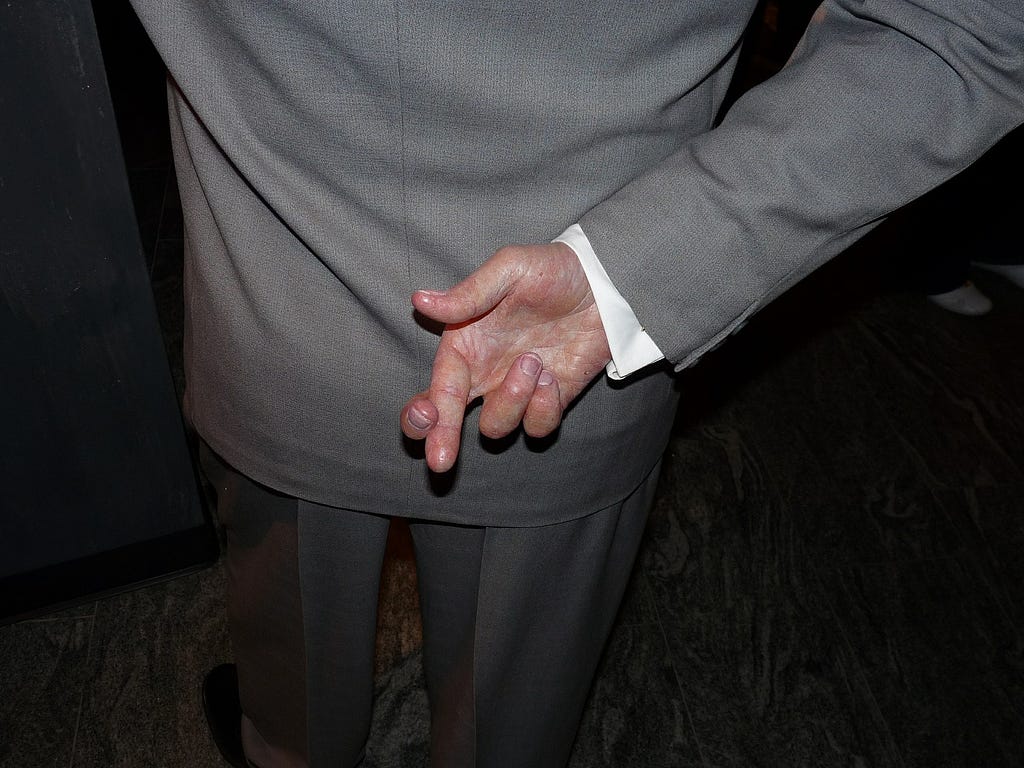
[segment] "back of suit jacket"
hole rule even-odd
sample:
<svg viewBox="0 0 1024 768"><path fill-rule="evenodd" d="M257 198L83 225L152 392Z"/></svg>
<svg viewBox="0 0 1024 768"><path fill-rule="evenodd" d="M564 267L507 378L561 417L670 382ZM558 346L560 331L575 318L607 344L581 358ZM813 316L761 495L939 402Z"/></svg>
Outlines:
<svg viewBox="0 0 1024 768"><path fill-rule="evenodd" d="M635 3L611 0L412 2L134 0L136 8L169 66L175 158L186 219L186 409L201 435L236 468L273 488L314 501L359 510L495 525L534 525L563 520L608 506L629 493L655 464L666 443L677 396L667 365L619 385L601 378L572 406L555 440L482 441L470 413L458 467L449 477L431 477L397 428L400 405L428 383L438 329L419 324L408 300L414 288L447 288L508 242L546 242L580 219L613 277L673 360L692 359L774 291L838 250L847 234L863 228L860 211L828 229L825 247L811 233L787 261L764 251L755 229L769 225L790 233L807 225L786 221L796 202L765 215L766 205L729 203L752 187L759 201L772 193L761 176L743 177L744 150L733 153L731 179L715 176L723 148L703 157L691 147L707 134L728 84L752 0ZM881 202L875 216L939 181L993 139L982 136ZM684 159L691 176L708 164L698 206L685 185L649 178ZM770 154L770 136L793 134L790 125L757 125L733 127L733 147L743 147L746 129ZM771 114L771 99L753 97L738 113ZM695 220L700 241L668 210L673 202ZM708 257L720 229L729 251L717 267ZM986 137L1005 129L1010 108L988 120ZM844 26L819 33L835 49L843 49ZM664 283L684 295L680 314ZM681 287L680 270L704 282Z"/></svg>

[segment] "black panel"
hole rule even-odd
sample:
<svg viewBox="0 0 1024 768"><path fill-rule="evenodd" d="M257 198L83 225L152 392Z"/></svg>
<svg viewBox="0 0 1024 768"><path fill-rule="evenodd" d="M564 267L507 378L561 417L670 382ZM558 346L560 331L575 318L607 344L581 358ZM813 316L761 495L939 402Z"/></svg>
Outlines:
<svg viewBox="0 0 1024 768"><path fill-rule="evenodd" d="M47 598L58 602L90 592L157 577L161 571L188 567L175 555L146 559L152 567L126 568L125 552L143 553L153 542L207 540L184 560L207 561L216 555L215 540L201 504L158 327L89 3L77 0L35 0L0 6L0 69L6 73L0 92L0 349L3 353L0 381L0 489L0 587L29 589L29 582L42 580ZM125 567L125 576L101 572L95 580L82 577L86 563L92 568ZM51 580L62 574L74 576L64 596Z"/></svg>

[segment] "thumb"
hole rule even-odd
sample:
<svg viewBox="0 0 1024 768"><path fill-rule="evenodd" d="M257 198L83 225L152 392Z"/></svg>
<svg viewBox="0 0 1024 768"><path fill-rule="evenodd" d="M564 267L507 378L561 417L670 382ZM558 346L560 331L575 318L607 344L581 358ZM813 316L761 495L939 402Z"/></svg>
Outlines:
<svg viewBox="0 0 1024 768"><path fill-rule="evenodd" d="M445 291L416 290L412 296L412 303L418 311L430 318L446 324L456 324L466 322L485 314L495 307L507 294L515 281L516 263L509 255L510 249L505 248L499 251L464 280Z"/></svg>

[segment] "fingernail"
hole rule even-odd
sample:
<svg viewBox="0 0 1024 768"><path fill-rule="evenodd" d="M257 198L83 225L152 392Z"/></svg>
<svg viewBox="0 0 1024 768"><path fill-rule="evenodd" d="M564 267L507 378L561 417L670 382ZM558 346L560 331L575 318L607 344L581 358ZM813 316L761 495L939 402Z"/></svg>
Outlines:
<svg viewBox="0 0 1024 768"><path fill-rule="evenodd" d="M519 365L522 372L530 376L537 375L540 371L542 365L540 359L536 356L527 354L521 357Z"/></svg>
<svg viewBox="0 0 1024 768"><path fill-rule="evenodd" d="M552 384L555 380L554 376L548 371L543 371L540 376L538 380L538 386L548 386Z"/></svg>
<svg viewBox="0 0 1024 768"><path fill-rule="evenodd" d="M413 409L410 409L407 414L407 419L411 425L418 429L427 429L432 425L431 420L423 414Z"/></svg>

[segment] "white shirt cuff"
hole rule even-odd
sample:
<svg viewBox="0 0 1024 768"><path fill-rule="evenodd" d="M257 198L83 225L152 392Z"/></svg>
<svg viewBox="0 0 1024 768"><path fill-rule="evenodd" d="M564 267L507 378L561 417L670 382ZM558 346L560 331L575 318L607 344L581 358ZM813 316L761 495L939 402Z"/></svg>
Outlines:
<svg viewBox="0 0 1024 768"><path fill-rule="evenodd" d="M573 224L553 241L565 243L576 253L590 285L607 338L612 358L606 368L607 375L614 380L619 380L652 363L664 359L664 354L645 331L628 303L617 290L601 264L588 239L579 224Z"/></svg>

